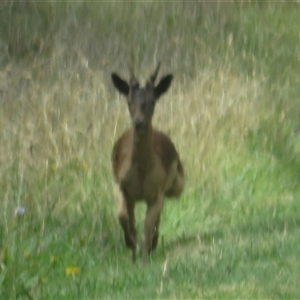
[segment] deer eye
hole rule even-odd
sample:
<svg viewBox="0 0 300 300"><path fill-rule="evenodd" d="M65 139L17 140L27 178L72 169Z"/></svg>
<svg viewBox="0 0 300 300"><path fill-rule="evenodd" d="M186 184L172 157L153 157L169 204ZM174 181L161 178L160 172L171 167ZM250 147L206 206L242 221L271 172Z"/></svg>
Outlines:
<svg viewBox="0 0 300 300"><path fill-rule="evenodd" d="M134 105L132 104L136 101L131 97L129 97L128 99L127 97L127 102L129 106Z"/></svg>

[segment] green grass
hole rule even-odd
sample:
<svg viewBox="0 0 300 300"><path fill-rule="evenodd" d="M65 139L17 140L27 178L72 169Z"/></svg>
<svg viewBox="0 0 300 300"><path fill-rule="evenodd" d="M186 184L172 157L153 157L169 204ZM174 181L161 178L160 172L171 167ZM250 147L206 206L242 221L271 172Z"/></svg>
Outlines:
<svg viewBox="0 0 300 300"><path fill-rule="evenodd" d="M300 292L299 233L299 198L300 138L294 131L299 125L299 74L300 68L299 3L195 3L174 2L106 3L79 2L41 3L30 1L4 3L0 9L0 205L0 299L83 298L129 299L170 298L297 298ZM153 123L171 136L179 151L185 168L186 178L185 191L179 201L166 201L162 217L159 246L151 256L148 266L142 266L139 248L137 265L132 264L117 219L117 209L113 195L110 155L114 141L129 124L126 102L114 90L110 81L110 73L117 70L123 77L128 76L127 64L132 61L138 76L144 81L159 59L163 61L161 74L174 73L174 82L170 91L157 105ZM142 231L145 209L143 204L136 209L138 231ZM17 206L26 207L24 215L15 215Z"/></svg>

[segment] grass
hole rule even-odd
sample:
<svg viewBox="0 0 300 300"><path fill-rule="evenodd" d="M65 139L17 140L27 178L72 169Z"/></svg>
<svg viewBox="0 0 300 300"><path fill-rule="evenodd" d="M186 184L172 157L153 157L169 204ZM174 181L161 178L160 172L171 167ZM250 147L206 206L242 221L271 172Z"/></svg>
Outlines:
<svg viewBox="0 0 300 300"><path fill-rule="evenodd" d="M299 5L295 3L186 3L182 2L162 3L154 1L145 3L37 2L3 3L0 8L1 37L0 42L0 204L0 299L85 298L227 298L297 298L299 293L300 266L298 260L299 244L299 136L295 130L299 127ZM117 221L109 158L114 141L129 124L125 101L114 90L110 81L110 73L117 70L124 78L128 74L127 63L132 61L139 76L144 80L160 59L163 63L161 73L174 72L175 80L170 91L157 105L154 120L155 126L170 134L182 157L186 174L186 187L180 201L165 202L159 245L146 267L142 266L140 256L136 265L132 265ZM138 230L142 230L145 208L142 204L136 209Z"/></svg>

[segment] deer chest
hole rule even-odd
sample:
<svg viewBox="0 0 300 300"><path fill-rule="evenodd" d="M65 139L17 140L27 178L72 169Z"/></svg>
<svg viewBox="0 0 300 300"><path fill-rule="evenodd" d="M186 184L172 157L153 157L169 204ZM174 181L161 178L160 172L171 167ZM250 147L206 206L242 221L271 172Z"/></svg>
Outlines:
<svg viewBox="0 0 300 300"><path fill-rule="evenodd" d="M147 166L142 166L136 163L129 166L128 167L121 182L121 188L130 199L135 200L141 200L152 201L156 196L158 192L163 192L164 183L166 179L166 173L163 167L158 158L155 158L152 163Z"/></svg>

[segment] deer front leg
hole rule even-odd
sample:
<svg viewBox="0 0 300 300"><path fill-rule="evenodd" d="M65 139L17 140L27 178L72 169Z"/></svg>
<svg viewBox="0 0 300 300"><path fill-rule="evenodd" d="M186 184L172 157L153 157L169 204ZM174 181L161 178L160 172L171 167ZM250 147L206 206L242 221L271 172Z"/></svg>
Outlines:
<svg viewBox="0 0 300 300"><path fill-rule="evenodd" d="M126 198L124 192L118 187L116 187L115 192L118 202L118 216L119 222L123 230L124 234L124 238L126 246L131 249L132 257L132 261L135 262L136 258L136 234L135 221L135 217L134 213L135 203L129 199Z"/></svg>
<svg viewBox="0 0 300 300"><path fill-rule="evenodd" d="M142 251L143 261L145 264L148 260L148 256L149 252L155 249L157 245L158 239L158 229L160 217L160 214L162 209L163 201L163 197L158 197L157 202L148 204L146 215L145 223L144 227L144 231L142 239Z"/></svg>

